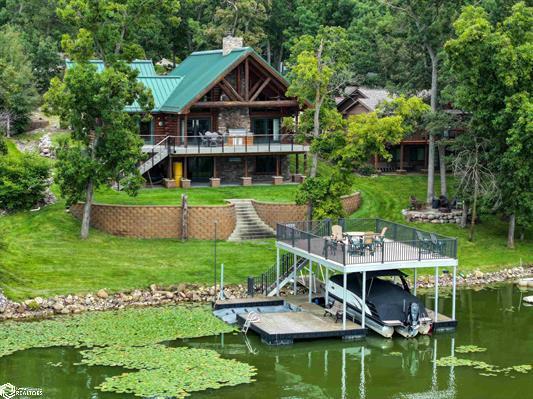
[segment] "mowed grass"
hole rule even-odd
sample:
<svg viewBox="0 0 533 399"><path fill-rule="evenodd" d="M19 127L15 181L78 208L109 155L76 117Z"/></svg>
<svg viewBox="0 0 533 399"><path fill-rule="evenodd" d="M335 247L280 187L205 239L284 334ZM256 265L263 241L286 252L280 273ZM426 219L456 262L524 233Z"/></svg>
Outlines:
<svg viewBox="0 0 533 399"><path fill-rule="evenodd" d="M151 284L171 285L184 282L213 284L213 241L149 240L115 237L92 229L89 240L79 240L79 223L63 209L63 205L57 204L36 212L23 212L0 218L0 286L9 298L18 299L40 296L46 297L58 294L93 292L101 288L117 291L146 287ZM225 282L245 284L246 276L260 273L272 265L275 258L274 240L263 240L241 243L219 241L217 247L217 264L225 264Z"/></svg>
<svg viewBox="0 0 533 399"><path fill-rule="evenodd" d="M522 264L533 264L533 248L532 231L526 232L524 241L516 240L516 249L510 249L506 247L507 223L496 216L482 214L481 223L475 227L475 237L473 242L468 241L468 230L454 224L409 223L410 226L416 226L422 230L433 231L445 235L458 238L459 270L467 272L478 268L485 271L496 270L504 266L516 266ZM419 200L425 200L426 192L427 177L411 175L405 176L388 175L376 177L356 177L355 188L361 192L363 200L361 207L352 217L378 217L407 224L400 211L409 205L409 195L416 195ZM453 194L453 179L449 180L449 189ZM440 185L438 178L435 185L437 192Z"/></svg>
<svg viewBox="0 0 533 399"><path fill-rule="evenodd" d="M61 294L93 292L101 288L117 291L146 287L151 284L171 285L181 283L198 283L213 284L213 241L145 240L116 237L92 229L90 237L86 242L79 239L79 222L70 216L60 203L36 212L22 212L0 218L0 286L9 297L15 299ZM475 242L467 242L467 231L455 225L417 224L420 228L459 238L459 271L467 272L477 268L487 271L502 267L533 263L533 245L530 232L526 232L527 241L517 241L517 249L506 249L506 223L493 216L482 215L482 223L477 227ZM426 176L381 176L377 177L357 177L353 188L362 192L362 207L351 217L378 217L405 223L400 211L407 206L411 193L424 199ZM247 276L259 274L275 262L274 239L243 243L219 242L217 264L225 263L225 282L244 284ZM225 198L252 198L274 201L289 201L297 186L258 186L254 187L195 188L187 191L191 204L223 204ZM179 204L180 190L155 190L139 197L151 203ZM107 198L122 194L114 193Z"/></svg>
<svg viewBox="0 0 533 399"><path fill-rule="evenodd" d="M286 184L281 186L265 185L257 185L248 187L234 186L225 186L217 188L205 187L194 187L186 190L179 188L172 189L160 188L149 188L141 189L136 197L131 197L124 193L109 189L103 189L96 193L95 198L95 202L109 204L146 205L177 205L181 204L181 194L187 194L189 205L220 205L227 204L226 199L254 199L259 201L288 203L294 201L297 188L296 184Z"/></svg>

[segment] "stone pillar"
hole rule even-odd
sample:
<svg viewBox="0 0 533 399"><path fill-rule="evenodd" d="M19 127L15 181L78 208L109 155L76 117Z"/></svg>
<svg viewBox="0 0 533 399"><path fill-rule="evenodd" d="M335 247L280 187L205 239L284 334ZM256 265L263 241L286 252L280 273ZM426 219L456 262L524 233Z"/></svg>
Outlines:
<svg viewBox="0 0 533 399"><path fill-rule="evenodd" d="M213 187L220 187L221 180L222 179L213 177L214 178L210 178L210 186Z"/></svg>
<svg viewBox="0 0 533 399"><path fill-rule="evenodd" d="M181 181L181 188L187 189L191 187L191 180L182 178Z"/></svg>
<svg viewBox="0 0 533 399"><path fill-rule="evenodd" d="M252 184L252 177L241 177L241 182L242 186L251 186Z"/></svg>
<svg viewBox="0 0 533 399"><path fill-rule="evenodd" d="M273 176L273 180L272 184L275 185L279 185L283 183L283 176Z"/></svg>

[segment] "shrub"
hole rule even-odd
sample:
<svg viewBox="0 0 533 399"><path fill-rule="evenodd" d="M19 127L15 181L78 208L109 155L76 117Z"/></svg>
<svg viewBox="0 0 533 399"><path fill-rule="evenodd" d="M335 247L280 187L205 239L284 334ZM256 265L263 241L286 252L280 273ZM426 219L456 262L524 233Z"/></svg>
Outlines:
<svg viewBox="0 0 533 399"><path fill-rule="evenodd" d="M0 208L11 210L22 209L29 209L41 200L47 185L47 180L50 175L50 167L48 161L37 156L38 155L24 154L19 157L10 157L8 156L0 157Z"/></svg>
<svg viewBox="0 0 533 399"><path fill-rule="evenodd" d="M366 164L362 164L364 165L360 165L356 170L356 172L362 176L370 176L374 174L378 173L378 172L374 166Z"/></svg>

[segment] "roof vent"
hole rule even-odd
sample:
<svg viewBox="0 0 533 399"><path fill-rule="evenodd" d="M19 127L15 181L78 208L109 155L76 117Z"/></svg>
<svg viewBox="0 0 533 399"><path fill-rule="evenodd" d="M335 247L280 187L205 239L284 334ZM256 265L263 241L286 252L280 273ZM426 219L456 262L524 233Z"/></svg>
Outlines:
<svg viewBox="0 0 533 399"><path fill-rule="evenodd" d="M243 46L243 39L244 38L240 37L227 36L223 38L223 43L222 52L223 56L225 56L229 54L233 49L242 48Z"/></svg>

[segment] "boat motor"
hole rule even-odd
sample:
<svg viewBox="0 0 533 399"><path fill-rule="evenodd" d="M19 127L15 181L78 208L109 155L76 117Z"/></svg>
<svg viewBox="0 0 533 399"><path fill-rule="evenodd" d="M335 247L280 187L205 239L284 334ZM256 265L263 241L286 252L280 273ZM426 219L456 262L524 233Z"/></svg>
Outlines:
<svg viewBox="0 0 533 399"><path fill-rule="evenodd" d="M414 330L419 328L420 322L420 309L418 303L414 302L412 302L409 307L408 311L407 320L407 325L408 323L410 329Z"/></svg>

